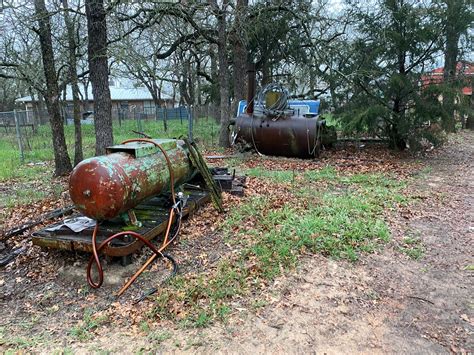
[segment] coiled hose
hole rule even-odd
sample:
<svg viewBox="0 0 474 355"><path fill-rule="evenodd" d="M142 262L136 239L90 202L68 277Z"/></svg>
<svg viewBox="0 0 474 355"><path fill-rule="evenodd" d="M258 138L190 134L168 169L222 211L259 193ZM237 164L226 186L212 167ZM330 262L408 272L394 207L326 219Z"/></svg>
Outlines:
<svg viewBox="0 0 474 355"><path fill-rule="evenodd" d="M169 216L165 236L162 244L160 248L156 248L152 243L136 232L130 231L119 232L109 237L97 247L96 240L99 225L97 222L92 235L92 254L87 267L87 281L92 288L99 288L103 283L104 278L102 266L99 257L99 252L114 239L127 235L139 240L152 250L154 254L148 259L145 263L126 283L118 292L117 297L124 293L136 279L158 256L165 257L162 252L169 244L175 240L179 232L181 226L182 208L183 206L176 202L174 186L174 175L170 159L163 147L151 139L145 138L138 138L124 141L120 144L126 144L132 142L138 142L151 143L160 149L164 156L169 170L170 178L171 195L173 203ZM177 215L177 228L172 238L169 238L169 235L175 214ZM95 264L98 272L98 280L96 283L92 278L92 265ZM174 259L171 258L172 262L175 264Z"/></svg>
<svg viewBox="0 0 474 355"><path fill-rule="evenodd" d="M265 86L258 92L256 102L257 103L256 108L260 108L261 106L264 115L273 114L277 112L281 112L285 111L288 107L288 101L289 93L287 89L283 85L279 83L270 83ZM270 92L276 92L280 94L276 102L271 105L267 107L266 102L266 95Z"/></svg>

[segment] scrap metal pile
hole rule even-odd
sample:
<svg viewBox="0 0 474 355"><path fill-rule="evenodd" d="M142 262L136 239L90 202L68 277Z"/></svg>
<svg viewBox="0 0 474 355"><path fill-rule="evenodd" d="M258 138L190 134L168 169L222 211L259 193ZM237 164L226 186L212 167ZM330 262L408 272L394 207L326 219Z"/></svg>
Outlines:
<svg viewBox="0 0 474 355"><path fill-rule="evenodd" d="M194 212L198 207L211 200L218 211L223 212L221 190L242 196L244 179L230 175L227 169L209 169L195 144L186 140L141 138L126 141L119 145L109 147L106 155L86 159L76 166L71 175L69 191L77 213L70 218L35 232L32 236L34 244L45 247L92 252L87 268L87 279L90 286L96 289L102 285L104 277L99 254L122 258L123 263L129 263L131 254L144 245L153 251L152 255L118 292L119 297L156 258L163 257L171 261L176 272L177 265L173 258L165 253L165 249L176 240L181 226L182 218ZM160 246L153 244L151 240L162 235ZM97 272L97 279L93 280L92 271L94 265Z"/></svg>

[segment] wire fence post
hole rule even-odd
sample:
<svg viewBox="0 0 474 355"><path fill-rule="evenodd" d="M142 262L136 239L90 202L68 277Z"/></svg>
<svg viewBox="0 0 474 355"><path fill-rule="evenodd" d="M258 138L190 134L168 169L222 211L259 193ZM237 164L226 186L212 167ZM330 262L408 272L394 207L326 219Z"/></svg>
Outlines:
<svg viewBox="0 0 474 355"><path fill-rule="evenodd" d="M139 111L137 115L137 111L135 107L133 110L133 114L137 124L137 129L139 132L143 132L143 131L140 112Z"/></svg>
<svg viewBox="0 0 474 355"><path fill-rule="evenodd" d="M118 114L118 119L119 127L123 126L122 125L122 117L123 113L121 108L120 107L119 105L117 112Z"/></svg>
<svg viewBox="0 0 474 355"><path fill-rule="evenodd" d="M16 132L16 137L17 139L20 152L20 156L22 164L24 161L24 153L22 141L21 137L21 133L20 126L16 109L12 112L14 113L14 117Z"/></svg>
<svg viewBox="0 0 474 355"><path fill-rule="evenodd" d="M192 106L188 106L187 110L188 112L188 138L190 142L193 142L193 113Z"/></svg>
<svg viewBox="0 0 474 355"><path fill-rule="evenodd" d="M163 110L164 110L163 113L163 120L164 130L167 131L167 127L168 113L168 108L165 106Z"/></svg>

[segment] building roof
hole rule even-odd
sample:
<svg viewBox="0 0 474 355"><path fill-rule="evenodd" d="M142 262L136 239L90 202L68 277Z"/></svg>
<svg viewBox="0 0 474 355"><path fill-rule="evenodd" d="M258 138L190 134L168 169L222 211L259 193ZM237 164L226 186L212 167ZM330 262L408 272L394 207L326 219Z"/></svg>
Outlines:
<svg viewBox="0 0 474 355"><path fill-rule="evenodd" d="M428 73L422 76L422 85L425 86L439 84L443 82L444 78L444 67L440 67L435 69ZM456 64L456 75L461 77L474 76L474 63L463 61L461 61ZM472 86L470 85L462 88L463 95L472 95Z"/></svg>
<svg viewBox="0 0 474 355"><path fill-rule="evenodd" d="M125 88L110 86L111 100L114 101L132 101L153 100L152 96L148 90L144 87L132 88ZM66 101L72 101L72 91L69 85L66 89ZM15 100L17 102L32 102L31 96L26 96ZM87 94L89 101L93 101L93 96L91 86L89 84ZM167 100L172 99L171 95L162 92L161 97L162 99ZM83 86L80 86L81 98L85 100L85 91Z"/></svg>

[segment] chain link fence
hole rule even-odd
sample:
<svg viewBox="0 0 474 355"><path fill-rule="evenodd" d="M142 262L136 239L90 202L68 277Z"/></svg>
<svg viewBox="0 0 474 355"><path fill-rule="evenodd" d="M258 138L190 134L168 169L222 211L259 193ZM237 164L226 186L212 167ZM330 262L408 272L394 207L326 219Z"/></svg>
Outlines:
<svg viewBox="0 0 474 355"><path fill-rule="evenodd" d="M183 106L172 108L153 107L139 109L135 108L125 109L116 108L112 109L112 119L114 127L130 131L134 130L153 135L160 134L165 122L170 126L173 136L185 135L193 139L196 131L202 135L206 134L210 139L206 143L210 145L217 143L218 135L218 107L211 105L201 106ZM38 130L45 132L44 127L49 126L49 116L46 110L16 110L5 112L0 112L0 137L10 138L11 143L15 140L22 160L24 160L24 150L32 151L30 141L35 139ZM62 114L66 131L71 130L74 123L72 107L63 108ZM81 116L81 125L94 125L94 111L82 111ZM208 127L211 127L212 132L207 132Z"/></svg>

